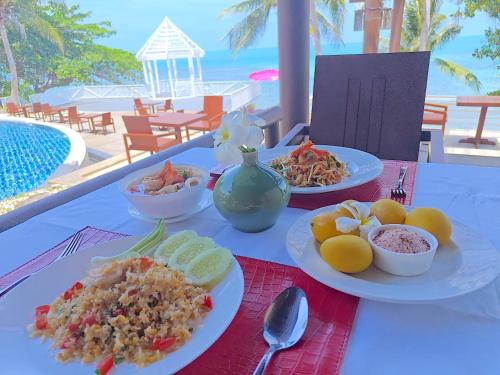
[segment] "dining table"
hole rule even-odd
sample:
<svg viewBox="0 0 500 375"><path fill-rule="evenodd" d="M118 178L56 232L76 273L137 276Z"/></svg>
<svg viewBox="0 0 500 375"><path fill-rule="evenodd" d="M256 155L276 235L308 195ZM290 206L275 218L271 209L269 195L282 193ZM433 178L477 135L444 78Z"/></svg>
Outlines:
<svg viewBox="0 0 500 375"><path fill-rule="evenodd" d="M91 112L87 113L82 113L77 116L81 118L82 119L87 119L90 125L90 131L93 133L97 132L96 131L94 120L99 117L103 116L104 113L96 113Z"/></svg>
<svg viewBox="0 0 500 375"><path fill-rule="evenodd" d="M456 100L456 106L476 107L480 107L480 114L478 122L476 128L476 133L474 137L465 138L459 140L459 143L464 143L473 144L477 149L481 144L493 146L497 143L493 141L482 137L484 127L488 108L500 107L500 96L458 96Z"/></svg>
<svg viewBox="0 0 500 375"><path fill-rule="evenodd" d="M182 129L185 129L186 133L187 140L191 139L188 131L187 126L195 122L203 120L207 118L207 114L203 113L196 113L174 112L162 112L164 113L149 116L149 120L150 124L159 126L162 128L170 128L174 129L177 135L182 139Z"/></svg>
<svg viewBox="0 0 500 375"><path fill-rule="evenodd" d="M360 300L342 365L341 374L500 374L499 340L500 336L500 283L498 279L491 284L468 295L433 303L417 304L384 303L365 299ZM133 235L146 235L154 225L129 216L127 200L119 193L118 183L114 182L87 194L44 212L0 234L0 275L24 263L87 226ZM500 249L500 168L430 163L418 163L412 205L436 207L455 219L475 229ZM167 225L168 233L191 228L203 236L210 236L219 244L232 250L234 254L293 266L294 262L287 252L285 240L287 232L294 222L308 211L295 208L285 208L275 225L269 229L259 233L243 233L232 227L213 206L184 221ZM212 148L193 147L170 158L173 163L192 164L210 171L216 164ZM254 339L261 339L260 334Z"/></svg>

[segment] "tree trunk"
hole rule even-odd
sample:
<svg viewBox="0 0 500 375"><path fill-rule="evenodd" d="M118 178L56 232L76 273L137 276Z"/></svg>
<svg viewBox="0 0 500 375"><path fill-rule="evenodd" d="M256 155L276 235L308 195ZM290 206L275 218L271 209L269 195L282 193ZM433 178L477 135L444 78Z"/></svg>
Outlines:
<svg viewBox="0 0 500 375"><path fill-rule="evenodd" d="M400 43L401 37L402 24L404 15L404 0L393 0L393 6L391 20L390 44L389 49L390 52L400 52L401 47Z"/></svg>
<svg viewBox="0 0 500 375"><path fill-rule="evenodd" d="M13 103L19 104L19 91L17 70L15 61L11 47L9 42L6 28L4 22L0 20L0 34L4 48L5 53L7 58L8 65L11 78L11 86L10 101L15 102Z"/></svg>
<svg viewBox="0 0 500 375"><path fill-rule="evenodd" d="M429 50L429 42L428 44L430 25L431 0L422 0L422 23L420 36L419 41L419 51L425 51Z"/></svg>
<svg viewBox="0 0 500 375"><path fill-rule="evenodd" d="M315 2L314 0L310 0L310 22L312 33L313 38L313 42L315 53L316 56L321 54L320 35L318 27L318 22L317 15L315 7Z"/></svg>
<svg viewBox="0 0 500 375"><path fill-rule="evenodd" d="M365 0L364 28L363 47L363 53L377 53L380 35L380 31L382 18L381 16L382 12L382 0Z"/></svg>

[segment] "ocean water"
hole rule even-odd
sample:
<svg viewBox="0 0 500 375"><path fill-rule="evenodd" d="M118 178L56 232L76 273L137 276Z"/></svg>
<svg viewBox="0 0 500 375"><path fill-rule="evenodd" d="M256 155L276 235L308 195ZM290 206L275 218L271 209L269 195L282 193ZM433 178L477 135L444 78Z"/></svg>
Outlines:
<svg viewBox="0 0 500 375"><path fill-rule="evenodd" d="M482 82L481 95L500 88L499 74L494 63L490 60L480 60L472 57L473 50L481 45L482 36L465 36L459 37L432 53L429 75L427 90L427 95L475 95L475 91L464 84L439 71L432 59L434 57L450 60L470 69ZM207 51L205 56L202 60L203 78L207 81L238 80L247 80L249 74L255 71L273 68L278 70L278 48L252 48L242 51L235 59L229 51ZM261 96L256 101L257 107L268 107L279 103L279 82L262 82ZM340 47L334 48L327 46L323 47L322 54L353 54L362 52L362 43L350 43ZM312 91L314 75L314 56L311 52L310 61L310 87L312 96ZM187 67L179 61L179 74L187 74Z"/></svg>

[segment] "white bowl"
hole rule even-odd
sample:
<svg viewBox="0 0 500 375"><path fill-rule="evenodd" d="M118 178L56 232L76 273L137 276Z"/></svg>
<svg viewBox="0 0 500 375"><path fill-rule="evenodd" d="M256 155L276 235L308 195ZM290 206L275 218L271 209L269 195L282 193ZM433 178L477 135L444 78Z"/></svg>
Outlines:
<svg viewBox="0 0 500 375"><path fill-rule="evenodd" d="M368 235L368 241L374 253L374 265L384 271L399 276L414 276L424 273L430 269L438 244L437 240L431 233L419 228L406 225L396 224L387 224L375 228L370 231ZM390 228L401 228L416 233L424 238L430 244L430 249L424 252L412 254L394 252L381 247L374 243L373 238L381 231Z"/></svg>
<svg viewBox="0 0 500 375"><path fill-rule="evenodd" d="M200 175L200 183L194 186L185 185L185 187L175 193L156 195L146 195L133 193L128 190L130 186L140 183L143 177L153 175L160 172L163 168L163 164L139 170L123 178L119 183L119 188L121 192L132 205L143 215L154 218L170 218L185 214L195 209L201 199L208 180L208 173L201 169L192 165L180 164L173 165L174 168L181 168L192 169L194 173Z"/></svg>

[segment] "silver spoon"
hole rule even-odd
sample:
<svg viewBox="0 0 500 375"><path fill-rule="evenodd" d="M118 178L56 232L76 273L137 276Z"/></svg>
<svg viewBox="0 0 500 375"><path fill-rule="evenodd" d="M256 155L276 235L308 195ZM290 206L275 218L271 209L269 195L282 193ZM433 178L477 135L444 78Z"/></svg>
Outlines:
<svg viewBox="0 0 500 375"><path fill-rule="evenodd" d="M281 292L267 309L264 319L263 337L268 344L269 348L262 358L254 372L253 375L259 375L263 374L273 355L277 351L288 348L296 344L302 336L306 328L308 319L308 303L304 292L300 288L294 287L290 287Z"/></svg>

